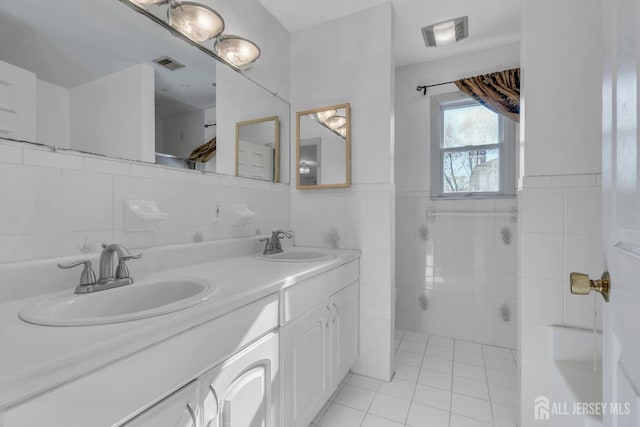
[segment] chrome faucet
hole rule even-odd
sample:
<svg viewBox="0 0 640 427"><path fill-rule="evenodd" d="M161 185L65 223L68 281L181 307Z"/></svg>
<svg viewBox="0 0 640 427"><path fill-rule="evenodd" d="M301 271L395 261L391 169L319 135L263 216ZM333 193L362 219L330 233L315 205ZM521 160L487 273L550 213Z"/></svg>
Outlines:
<svg viewBox="0 0 640 427"><path fill-rule="evenodd" d="M80 284L76 287L75 292L77 294L90 293L131 284L135 281L129 276L129 271L125 261L142 258L142 254L132 254L130 251L119 244L102 244L103 250L100 257L99 276L97 280L92 268L91 261L85 260L66 265L58 264L59 268L66 269L75 267L79 265L84 265L84 269L81 275ZM114 271L114 264L117 259L117 266Z"/></svg>
<svg viewBox="0 0 640 427"><path fill-rule="evenodd" d="M280 253L284 251L281 246L280 239L286 237L290 239L294 237L294 233L291 231L286 232L281 230L277 230L272 232L271 238L262 238L258 240L265 242L265 248L263 252L264 255L270 255Z"/></svg>

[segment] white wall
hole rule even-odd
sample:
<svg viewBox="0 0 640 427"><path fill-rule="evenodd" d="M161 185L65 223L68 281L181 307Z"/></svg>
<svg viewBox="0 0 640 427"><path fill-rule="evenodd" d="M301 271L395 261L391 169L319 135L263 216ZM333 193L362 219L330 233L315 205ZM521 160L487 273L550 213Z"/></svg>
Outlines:
<svg viewBox="0 0 640 427"><path fill-rule="evenodd" d="M10 201L0 211L0 263L76 255L88 251L99 252L101 243L115 241L131 248L138 248L192 242L195 233L199 231L205 241L254 235L259 231L265 234L274 229L289 229L290 197L288 186L186 170L175 169L61 151L53 152L45 148L0 140L0 200ZM156 200L162 211L169 213L170 218L160 224L157 230L149 232L128 232L124 230L124 200ZM260 215L245 226L239 227L232 225L231 206L234 202L245 204ZM222 213L220 222L213 221L216 203L220 203Z"/></svg>
<svg viewBox="0 0 640 427"><path fill-rule="evenodd" d="M74 88L70 89L71 115L71 147L79 150L122 158L155 162L155 128L154 124L155 112L154 70L151 65L139 64Z"/></svg>
<svg viewBox="0 0 640 427"><path fill-rule="evenodd" d="M195 148L199 147L205 143L205 111L201 110L163 118L164 126L162 135L163 139L163 149L162 153L174 155L183 158L187 158Z"/></svg>
<svg viewBox="0 0 640 427"><path fill-rule="evenodd" d="M352 145L353 187L340 190L309 190L297 191L292 186L292 224L298 245L328 246L327 235L335 228L340 238L339 247L362 250L360 285L360 359L354 368L356 372L389 381L393 370L394 293L395 219L393 177L393 136L392 131L394 65L393 12L391 4L385 4L293 34L291 42L291 91L292 117L298 111L349 102L352 109ZM336 49L331 40L340 40L340 48ZM296 170L295 160L291 170Z"/></svg>
<svg viewBox="0 0 640 427"><path fill-rule="evenodd" d="M36 80L36 141L43 144L50 145L62 148L70 148L70 95L68 90L64 88L41 80Z"/></svg>
<svg viewBox="0 0 640 427"><path fill-rule="evenodd" d="M520 63L520 44L517 43L468 54L398 68L396 75L396 242L397 328L459 339L512 348L516 348L517 316L517 225L508 217L443 217L427 220L427 208L438 211L489 212L507 212L518 205L516 199L436 201L430 199L431 161L430 96L459 91L453 84L430 88L426 96L415 90L418 85L443 83L462 78L518 67ZM507 226L513 237L509 245L503 242L500 231ZM512 313L509 321L503 320L500 309L505 303ZM422 235L420 229L427 230L426 239ZM424 308L421 298L428 304Z"/></svg>
<svg viewBox="0 0 640 427"><path fill-rule="evenodd" d="M598 278L602 271L601 204L601 82L602 78L601 7L598 0L570 0L561 2L543 1L522 2L523 49L522 54L523 77L522 84L523 98L521 108L524 115L524 173L520 209L522 213L519 282L521 328L519 336L521 355L521 426L546 425L533 420L533 404L536 397L551 394L551 372L552 354L550 325L567 325L592 329L594 308L601 311L601 297L594 295L586 297L569 294L569 273L578 270Z"/></svg>

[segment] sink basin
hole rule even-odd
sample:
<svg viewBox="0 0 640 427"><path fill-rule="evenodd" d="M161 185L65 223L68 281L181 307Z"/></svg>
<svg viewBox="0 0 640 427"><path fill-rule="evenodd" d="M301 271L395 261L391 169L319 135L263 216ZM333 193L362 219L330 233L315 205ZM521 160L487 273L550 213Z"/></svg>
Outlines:
<svg viewBox="0 0 640 427"><path fill-rule="evenodd" d="M71 290L29 305L22 309L18 316L24 321L35 324L51 326L82 326L118 323L142 319L166 314L185 309L207 300L215 291L217 287L206 282L192 279L171 279L136 283L116 288L81 295L73 294Z"/></svg>
<svg viewBox="0 0 640 427"><path fill-rule="evenodd" d="M336 257L335 254L320 251L302 250L285 250L286 251L276 254L270 255L258 254L253 256L256 258L262 260L277 262L302 262L328 260Z"/></svg>

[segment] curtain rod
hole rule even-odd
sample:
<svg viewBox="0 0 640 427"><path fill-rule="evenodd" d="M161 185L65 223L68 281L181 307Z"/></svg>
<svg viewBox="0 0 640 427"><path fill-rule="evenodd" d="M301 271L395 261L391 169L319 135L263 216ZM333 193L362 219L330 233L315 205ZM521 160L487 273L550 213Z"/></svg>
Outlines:
<svg viewBox="0 0 640 427"><path fill-rule="evenodd" d="M417 87L417 90L418 92L423 91L423 95L426 95L427 93L427 89L433 87L445 85L454 83L458 80L454 81L452 81L434 84L428 85L421 85Z"/></svg>

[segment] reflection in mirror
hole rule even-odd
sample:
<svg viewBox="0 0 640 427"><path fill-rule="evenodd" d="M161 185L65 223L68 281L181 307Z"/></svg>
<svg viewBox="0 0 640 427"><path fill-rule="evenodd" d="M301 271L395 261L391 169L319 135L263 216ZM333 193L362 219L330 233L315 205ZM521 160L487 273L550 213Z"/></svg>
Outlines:
<svg viewBox="0 0 640 427"><path fill-rule="evenodd" d="M280 182L279 172L280 164L275 160L280 158L280 122L278 116L264 118L236 123L236 176L240 176L275 182Z"/></svg>
<svg viewBox="0 0 640 427"><path fill-rule="evenodd" d="M280 116L283 127L288 128L289 105L226 64L214 60L212 56L178 38L161 26L117 0L98 1L72 0L45 2L38 0L0 1L0 81L13 82L8 90L0 89L0 105L10 105L12 113L0 109L0 137L25 142L54 146L62 150L72 150L134 161L171 163L174 167L191 167L219 173L234 174L235 140L232 129L222 142L219 131L235 127L236 122L254 117ZM219 96L221 83L219 67L233 75L232 87L226 91L242 91L243 97ZM241 110L252 104L267 105L263 98L271 100L271 111L251 111L249 118L229 113ZM224 156L226 164L220 164L221 144L229 154ZM288 168L280 172L288 179ZM213 39L208 44L212 49Z"/></svg>
<svg viewBox="0 0 640 427"><path fill-rule="evenodd" d="M351 183L351 171L350 104L342 104L297 113L297 136L296 140L297 156L297 189L331 188L348 187Z"/></svg>

